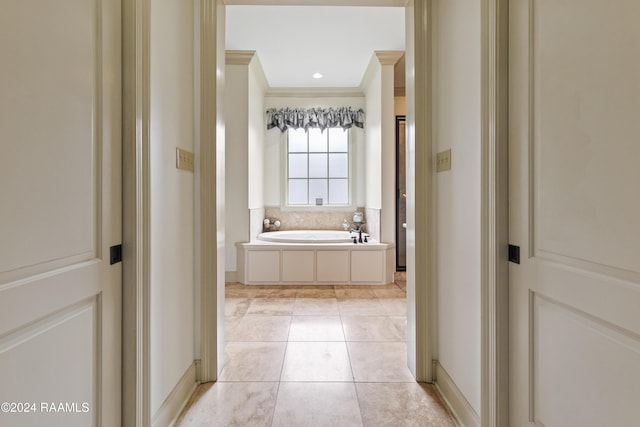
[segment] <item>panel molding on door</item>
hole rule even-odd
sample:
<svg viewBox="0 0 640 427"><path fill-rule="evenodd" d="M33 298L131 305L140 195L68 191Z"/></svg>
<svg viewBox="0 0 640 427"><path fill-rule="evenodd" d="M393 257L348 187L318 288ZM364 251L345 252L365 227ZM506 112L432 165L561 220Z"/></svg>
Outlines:
<svg viewBox="0 0 640 427"><path fill-rule="evenodd" d="M53 416L59 425L98 425L98 405L94 399L94 391L101 367L101 341L96 338L101 328L99 317L99 301L97 297L92 297L59 311L0 338L0 377L9 384L20 384L22 390L29 390L27 395L17 396L20 403L29 402L35 404L33 413L5 413L0 416L0 420L16 425L21 425L23 418L28 417L30 425L51 425ZM65 406L65 411L57 412L51 411L50 406L62 402ZM43 362L42 348L47 348L46 363ZM27 367L34 375L25 375L24 367ZM85 383L84 378L91 378L93 383ZM76 375L67 375L71 371Z"/></svg>
<svg viewBox="0 0 640 427"><path fill-rule="evenodd" d="M640 156L640 145L624 136L625 128L616 133L616 127L633 126L640 134L640 124L629 124L634 118L627 115L624 126L611 125L617 119L619 109L633 111L637 101L631 94L618 98L614 112L612 106L597 100L603 97L609 100L610 95L602 95L602 88L612 81L606 73L585 70L583 56L591 64L598 63L598 44L605 44L609 52L622 49L606 41L606 36L591 36L592 43L576 44L559 55L560 48L550 51L555 42L564 43L549 31L542 31L557 14L556 6L542 0L530 0L529 63L529 132L528 136L529 168L529 212L532 222L529 230L530 256L621 279L640 283L640 245L634 244L640 236L640 209L635 199L625 195L636 190L623 176L614 173L619 165L624 168L635 167L635 163ZM571 11L576 32L592 33L592 27L587 28L589 19L597 26L610 5L590 3L589 8L600 7L599 13L591 15L575 1L576 7L567 6ZM625 62L627 53L607 55L607 68L629 68ZM584 142L593 135L616 142L606 145ZM564 114L580 102L580 116ZM558 96L559 91L568 96Z"/></svg>

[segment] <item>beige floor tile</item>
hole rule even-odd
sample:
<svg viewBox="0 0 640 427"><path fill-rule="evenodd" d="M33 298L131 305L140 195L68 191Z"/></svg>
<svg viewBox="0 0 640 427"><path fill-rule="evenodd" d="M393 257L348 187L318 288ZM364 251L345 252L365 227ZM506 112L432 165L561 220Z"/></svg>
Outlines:
<svg viewBox="0 0 640 427"><path fill-rule="evenodd" d="M373 291L377 298L395 298L406 299L406 292L399 288L399 287L395 287L390 289L385 289L375 290Z"/></svg>
<svg viewBox="0 0 640 427"><path fill-rule="evenodd" d="M281 381L307 381L330 382L353 381L353 377L346 346L344 342L290 342L288 343L282 372Z"/></svg>
<svg viewBox="0 0 640 427"><path fill-rule="evenodd" d="M336 294L333 286L299 286L296 291L296 298L335 298Z"/></svg>
<svg viewBox="0 0 640 427"><path fill-rule="evenodd" d="M295 315L339 315L338 304L336 298L296 298L293 313Z"/></svg>
<svg viewBox="0 0 640 427"><path fill-rule="evenodd" d="M347 342L349 354L354 376L356 382L414 382L415 380L407 366L406 347L405 343L387 342Z"/></svg>
<svg viewBox="0 0 640 427"><path fill-rule="evenodd" d="M285 427L299 426L312 427L339 427L362 426L362 421L354 384L350 383L298 383L282 382L279 388L272 427Z"/></svg>
<svg viewBox="0 0 640 427"><path fill-rule="evenodd" d="M226 297L225 300L225 316L242 316L246 313L248 308L250 304L250 298Z"/></svg>
<svg viewBox="0 0 640 427"><path fill-rule="evenodd" d="M336 291L336 297L340 299L352 299L350 298L359 299L363 299L376 298L375 290L368 288L336 288L335 293Z"/></svg>
<svg viewBox="0 0 640 427"><path fill-rule="evenodd" d="M255 298L294 298L296 294L296 287L293 286L289 287L281 286L277 287L273 286L255 286L252 296Z"/></svg>
<svg viewBox="0 0 640 427"><path fill-rule="evenodd" d="M253 296L253 290L250 286L238 284L227 284L225 288L225 298L249 298Z"/></svg>
<svg viewBox="0 0 640 427"><path fill-rule="evenodd" d="M292 318L288 341L345 341L342 327L342 323L339 316L293 316Z"/></svg>
<svg viewBox="0 0 640 427"><path fill-rule="evenodd" d="M273 411L275 406L278 387L278 382L225 383L219 382L200 385L196 393L188 404L187 408L176 422L175 427L236 426L240 427L249 426L261 427L271 425Z"/></svg>
<svg viewBox="0 0 640 427"><path fill-rule="evenodd" d="M252 314L246 314L231 332L226 337L227 342L240 341L287 341L291 320L291 316Z"/></svg>
<svg viewBox="0 0 640 427"><path fill-rule="evenodd" d="M371 383L357 383L356 385L359 402L365 427L394 427L398 426L419 427L456 427L452 418L438 398L432 386L427 384L414 383L383 384Z"/></svg>
<svg viewBox="0 0 640 427"><path fill-rule="evenodd" d="M384 308L377 298L373 298L371 299L338 299L338 304L341 316L354 316L358 315L371 316L378 316L386 314Z"/></svg>
<svg viewBox="0 0 640 427"><path fill-rule="evenodd" d="M230 341L229 338L231 335L232 337L235 332L235 330L240 323L242 319L242 316L233 316L229 317L225 317L224 320L224 331L225 335L224 336L226 341Z"/></svg>
<svg viewBox="0 0 640 427"><path fill-rule="evenodd" d="M407 304L406 299L390 298L380 298L379 301L383 308L386 314L392 316L406 316L407 310Z"/></svg>
<svg viewBox="0 0 640 427"><path fill-rule="evenodd" d="M278 381L280 377L286 346L286 342L227 342L225 350L225 365L221 374L220 381L251 381L255 382L270 381Z"/></svg>
<svg viewBox="0 0 640 427"><path fill-rule="evenodd" d="M346 341L394 341L399 342L404 341L404 330L403 326L397 319L393 319L387 316L342 316L342 320L344 331Z"/></svg>
<svg viewBox="0 0 640 427"><path fill-rule="evenodd" d="M295 301L295 298L253 298L246 313L249 314L281 315L292 315Z"/></svg>

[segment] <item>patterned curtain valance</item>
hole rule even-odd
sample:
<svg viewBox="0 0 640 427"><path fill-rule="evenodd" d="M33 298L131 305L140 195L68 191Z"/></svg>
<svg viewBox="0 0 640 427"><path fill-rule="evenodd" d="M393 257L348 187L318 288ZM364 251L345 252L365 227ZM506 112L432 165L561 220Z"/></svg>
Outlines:
<svg viewBox="0 0 640 427"><path fill-rule="evenodd" d="M286 108L277 110L273 108L267 110L267 129L277 128L284 132L289 128L297 129L302 127L306 131L310 128L319 128L322 130L332 127L340 127L347 130L353 126L364 128L364 112L361 108L355 111L350 107L343 107L341 108L311 108L307 109L299 108Z"/></svg>

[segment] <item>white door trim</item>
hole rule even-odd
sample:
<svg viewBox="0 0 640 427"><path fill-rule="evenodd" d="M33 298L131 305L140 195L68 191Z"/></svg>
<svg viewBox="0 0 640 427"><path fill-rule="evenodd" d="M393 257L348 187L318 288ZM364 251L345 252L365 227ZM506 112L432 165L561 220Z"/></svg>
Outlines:
<svg viewBox="0 0 640 427"><path fill-rule="evenodd" d="M123 139L122 166L123 222L123 247L122 314L123 318L122 339L122 425L126 427L133 426L147 427L151 424L150 401L150 233L150 103L150 0L124 0L122 4L122 64Z"/></svg>
<svg viewBox="0 0 640 427"><path fill-rule="evenodd" d="M432 296L433 270L432 266L433 234L434 227L433 218L432 180L433 172L431 159L432 145L432 111L431 92L432 86L431 63L431 0L419 1L409 0L406 7L407 38L406 43L406 112L407 170L407 323L407 351L409 366L418 382L433 382L433 347L432 326L436 311Z"/></svg>
<svg viewBox="0 0 640 427"><path fill-rule="evenodd" d="M200 177L196 179L200 186L199 197L199 230L195 231L201 240L196 257L199 261L196 270L200 275L200 309L201 369L199 378L200 382L215 381L222 364L223 342L222 329L223 315L217 306L224 297L224 263L217 262L217 230L220 226L216 213L216 192L212 185L216 180L216 163L215 148L217 139L224 138L224 127L216 129L215 122L211 118L217 117L221 100L217 98L216 77L224 73L224 52L218 52L216 29L220 27L217 23L224 20L224 0L199 0L200 13L199 20L199 81L200 87L198 91L200 114L198 146L200 151ZM431 170L431 90L430 71L431 49L428 22L431 16L428 12L431 2L409 0L406 5L408 18L414 27L426 30L414 35L417 71L413 75L426 78L418 78L415 85L418 96L413 96L414 104L409 105L409 92L407 98L407 138L412 131L418 141L416 157L420 156L423 167L419 169L415 184L416 209L421 219L415 226L414 232L417 254L422 258L419 267L412 273L408 263L407 270L408 299L414 298L413 314L416 328L409 328L410 339L414 342L408 345L409 366L419 382L432 382L432 339L431 266L432 205ZM232 4L252 4L248 1ZM281 4L293 4L290 0ZM297 4L309 4L301 1ZM216 57L222 53L222 59ZM411 226L408 222L408 233Z"/></svg>
<svg viewBox="0 0 640 427"><path fill-rule="evenodd" d="M481 276L481 426L508 426L509 344L509 311L508 288L509 281L508 260L508 106L508 49L509 13L508 0L483 0L481 6L482 21L481 74L481 121L482 125L481 154Z"/></svg>
<svg viewBox="0 0 640 427"><path fill-rule="evenodd" d="M224 192L220 193L220 185L217 178L219 165L224 163L224 159L217 161L217 146L224 143L224 126L221 122L222 90L218 89L218 84L224 85L224 48L221 52L219 47L224 39L224 18L225 8L222 0L199 0L198 12L196 13L199 29L196 34L199 55L195 55L199 78L197 84L199 88L196 95L200 113L197 119L199 136L196 143L200 158L199 167L196 171L196 179L199 185L199 206L195 206L199 213L200 219L195 228L200 244L196 249L196 271L199 275L200 297L200 326L201 360L198 382L216 381L223 365L224 345L223 325L224 313L224 262L219 262L224 255L224 240L218 242L220 229L224 230L223 218L219 217L217 199L224 199Z"/></svg>

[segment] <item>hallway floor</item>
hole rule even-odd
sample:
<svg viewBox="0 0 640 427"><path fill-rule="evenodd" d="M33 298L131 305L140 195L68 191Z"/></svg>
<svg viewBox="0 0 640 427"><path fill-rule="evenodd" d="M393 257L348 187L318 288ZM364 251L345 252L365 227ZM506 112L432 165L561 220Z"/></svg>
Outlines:
<svg viewBox="0 0 640 427"><path fill-rule="evenodd" d="M406 323L406 296L403 282L397 285L371 286L250 286L227 283L225 309L226 364L218 382L199 386L175 425L180 427L203 426L414 426L455 426L455 422L445 408L431 385L416 383L406 365L405 327Z"/></svg>

